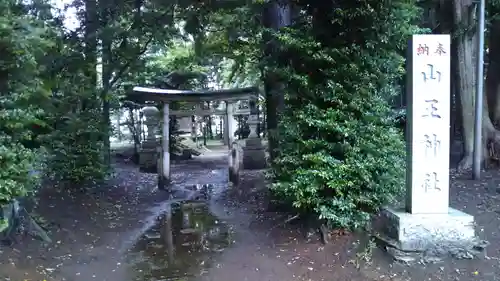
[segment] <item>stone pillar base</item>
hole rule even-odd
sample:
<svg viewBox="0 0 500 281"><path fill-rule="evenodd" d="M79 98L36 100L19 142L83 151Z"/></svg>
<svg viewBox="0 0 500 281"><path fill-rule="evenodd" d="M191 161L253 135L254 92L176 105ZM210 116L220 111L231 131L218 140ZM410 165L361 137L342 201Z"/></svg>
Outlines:
<svg viewBox="0 0 500 281"><path fill-rule="evenodd" d="M229 177L229 181L232 185L236 186L239 184L240 170L241 154L240 152L241 148L237 142L233 142L232 147L229 153L229 160L228 158L229 166L228 173Z"/></svg>
<svg viewBox="0 0 500 281"><path fill-rule="evenodd" d="M243 147L243 168L248 170L252 170L263 169L267 167L265 152L265 148L262 144L261 138L249 138L245 140L245 147Z"/></svg>
<svg viewBox="0 0 500 281"><path fill-rule="evenodd" d="M379 238L385 242L387 251L397 260L408 262L424 259L440 259L449 256L457 258L471 258L480 250L486 246L475 236L474 222L474 217L458 210L450 208L448 214L412 214L408 213L403 210L395 210L387 208L381 211L381 223L382 229Z"/></svg>
<svg viewBox="0 0 500 281"><path fill-rule="evenodd" d="M164 176L160 174L158 174L158 189L161 190L166 191L170 191L170 189L171 179L167 178Z"/></svg>

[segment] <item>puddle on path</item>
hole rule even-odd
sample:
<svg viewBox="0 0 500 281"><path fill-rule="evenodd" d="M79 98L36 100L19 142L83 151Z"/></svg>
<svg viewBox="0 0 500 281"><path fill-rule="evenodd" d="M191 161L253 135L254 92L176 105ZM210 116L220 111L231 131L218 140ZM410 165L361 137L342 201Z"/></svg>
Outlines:
<svg viewBox="0 0 500 281"><path fill-rule="evenodd" d="M209 210L208 201L198 200L189 200L170 204L170 208L163 214L158 217L155 225L149 229L144 234L127 253L127 261L132 274L136 280L147 281L177 281L192 280L206 272L213 262L213 258L232 243L232 231L231 227L217 219Z"/></svg>

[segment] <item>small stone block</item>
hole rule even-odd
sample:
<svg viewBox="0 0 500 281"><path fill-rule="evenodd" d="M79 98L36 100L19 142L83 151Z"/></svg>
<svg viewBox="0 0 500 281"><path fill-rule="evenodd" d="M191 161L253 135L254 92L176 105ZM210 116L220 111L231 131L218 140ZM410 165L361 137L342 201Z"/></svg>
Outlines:
<svg viewBox="0 0 500 281"><path fill-rule="evenodd" d="M157 171L157 157L158 159L157 152L154 150L146 150L144 149L139 152L139 167L141 172L148 173L156 173Z"/></svg>
<svg viewBox="0 0 500 281"><path fill-rule="evenodd" d="M262 139L258 138L248 138L246 139L245 140L245 147L250 148L250 147L255 148L263 148Z"/></svg>
<svg viewBox="0 0 500 281"><path fill-rule="evenodd" d="M160 142L156 140L144 140L141 144L141 150L149 151L150 150L156 151L157 148L160 144Z"/></svg>
<svg viewBox="0 0 500 281"><path fill-rule="evenodd" d="M164 190L169 191L170 189L169 187L171 182L170 179L167 178L161 175L158 175L158 189L160 190Z"/></svg>
<svg viewBox="0 0 500 281"><path fill-rule="evenodd" d="M181 246L186 247L191 247L195 246L195 242L189 241L188 242L182 243Z"/></svg>
<svg viewBox="0 0 500 281"><path fill-rule="evenodd" d="M473 216L452 208L445 214L411 214L402 210L395 210L388 208L381 211L382 223L383 227L382 232L383 237L394 243L393 246L402 251L411 252L425 252L442 253L459 249L467 249L473 246L477 240L475 233L475 225Z"/></svg>
<svg viewBox="0 0 500 281"><path fill-rule="evenodd" d="M158 233L145 233L144 236L146 239L151 240L160 239L161 237L162 236Z"/></svg>
<svg viewBox="0 0 500 281"><path fill-rule="evenodd" d="M207 202L200 201L198 202L193 202L185 203L181 205L181 208L186 209L188 209L203 208L207 206Z"/></svg>
<svg viewBox="0 0 500 281"><path fill-rule="evenodd" d="M254 170L265 169L267 166L265 151L265 147L262 144L261 139L257 138L252 139L246 139L246 144L243 148L243 168L247 170Z"/></svg>
<svg viewBox="0 0 500 281"><path fill-rule="evenodd" d="M184 228L186 229L181 229L180 232L182 234L189 234L198 233L199 231L198 229L192 228Z"/></svg>

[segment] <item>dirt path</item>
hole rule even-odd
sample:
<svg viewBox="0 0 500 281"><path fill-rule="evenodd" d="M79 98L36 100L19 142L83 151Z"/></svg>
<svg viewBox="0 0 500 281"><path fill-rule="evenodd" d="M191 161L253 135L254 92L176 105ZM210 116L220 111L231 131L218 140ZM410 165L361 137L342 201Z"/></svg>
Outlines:
<svg viewBox="0 0 500 281"><path fill-rule="evenodd" d="M256 237L242 243L221 259L231 266L224 265L210 272L216 276L209 280L232 280L228 277L240 271L248 281L267 280L379 280L431 280L435 281L470 280L500 280L500 171L489 171L484 173L481 181L469 181L470 175L451 175L451 206L464 211L475 216L477 225L476 229L480 238L486 240L490 243L483 256L470 260L447 260L433 264L418 264L411 267L394 262L385 252L375 246L365 234L333 236L333 241L327 245L322 245L315 236L308 238L295 225L273 228L286 219L277 214L266 212L265 200L259 192L251 192L238 199L226 200L226 202L239 202L254 213L250 227L252 235L246 237Z"/></svg>
<svg viewBox="0 0 500 281"><path fill-rule="evenodd" d="M500 280L500 223L498 217L500 211L498 187L500 183L499 172L488 172L480 182L474 182L452 176L452 206L476 216L479 234L491 243L487 250L487 258L462 261L448 261L438 264L410 267L392 263L382 251L372 248L365 235L333 236L331 244L323 246L315 236L306 236L299 226L291 224L280 225L287 219L286 215L267 211L267 197L263 184L264 180L261 172L245 171L241 186L220 193L216 192L211 200L210 209L220 222L233 228L232 245L202 258L197 252L177 253L177 259L186 261L191 269L187 277L167 280L220 281L246 280L250 281L339 280ZM132 249L144 232L156 224L158 216L165 211L165 203L172 199L169 194L156 190L156 175L138 173L137 168L118 163L116 178L106 186L97 188L90 193L58 192L54 189L46 189L40 193L37 214L44 218L54 240L54 244L42 246L40 242L26 237L13 246L0 248L0 280L95 280L106 281L162 280L158 274L155 279L144 279L140 273L146 269L132 265L127 257L127 251ZM213 184L225 185L227 177L225 157L218 155L174 166L173 180L176 185ZM152 253L160 258L167 256L163 249Z"/></svg>

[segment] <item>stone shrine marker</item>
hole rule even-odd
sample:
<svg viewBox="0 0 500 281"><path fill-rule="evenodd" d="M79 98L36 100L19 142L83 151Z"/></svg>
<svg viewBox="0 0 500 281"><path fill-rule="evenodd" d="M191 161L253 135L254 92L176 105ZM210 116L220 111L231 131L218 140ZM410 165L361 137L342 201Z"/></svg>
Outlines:
<svg viewBox="0 0 500 281"><path fill-rule="evenodd" d="M409 53L407 57L407 100L408 104L407 113L407 154L406 205L404 209L398 210L388 208L383 210L381 214L383 221L382 238L386 240L389 244L388 250L394 248L404 252L421 253L436 255L446 254L458 251L467 251L473 247L476 241L474 225L474 217L458 210L449 207L449 159L450 137L450 35L413 35L409 45ZM390 253L399 253L395 250Z"/></svg>
<svg viewBox="0 0 500 281"><path fill-rule="evenodd" d="M406 211L413 214L439 214L448 213L449 203L449 166L450 124L450 35L414 35L411 45L412 53L408 59L409 78L407 87L408 95L407 130L409 139L407 145L408 168L407 179L407 198Z"/></svg>

